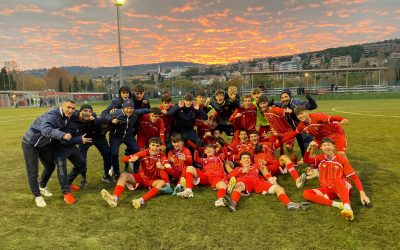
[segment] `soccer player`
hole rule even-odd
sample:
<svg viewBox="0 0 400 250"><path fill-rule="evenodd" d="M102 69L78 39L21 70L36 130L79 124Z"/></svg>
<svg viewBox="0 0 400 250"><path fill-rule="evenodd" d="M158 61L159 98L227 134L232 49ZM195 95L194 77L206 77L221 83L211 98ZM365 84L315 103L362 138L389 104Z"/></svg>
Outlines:
<svg viewBox="0 0 400 250"><path fill-rule="evenodd" d="M252 147L249 143L248 139L248 135L246 130L240 130L239 133L239 140L238 142L232 141L232 142L228 147L227 145L228 155L228 160L233 162L235 161L239 161L240 157L240 154L243 152L250 152Z"/></svg>
<svg viewBox="0 0 400 250"><path fill-rule="evenodd" d="M124 101L129 100L127 99L132 99L132 95L129 87L127 86L123 86L119 89L118 96L119 97L114 98L109 106L103 111L101 115L103 116L106 114L112 113L113 112L118 109L121 109L123 105Z"/></svg>
<svg viewBox="0 0 400 250"><path fill-rule="evenodd" d="M269 173L273 176L275 176L289 172L298 188L302 188L306 181L306 174L304 173L300 176L294 167L293 163L287 155L282 155L276 160L274 153L277 148L279 143L265 142L260 145L258 132L255 130L249 132L249 136L251 145L252 145L254 154L253 153L254 162L267 167Z"/></svg>
<svg viewBox="0 0 400 250"><path fill-rule="evenodd" d="M64 195L64 201L68 204L72 204L77 201L70 191L79 191L81 188L73 184L74 179L81 173L85 164L85 159L76 146L76 144L92 143L92 139L87 137L83 132L85 124L94 120L93 111L85 105L82 110L75 111L68 122L65 127L60 130L71 134L72 138L67 141L55 141L52 143L54 160L57 167L57 172L62 192ZM74 165L67 176L67 159Z"/></svg>
<svg viewBox="0 0 400 250"><path fill-rule="evenodd" d="M276 105L281 107L285 109L287 119L290 125L295 129L299 122L300 122L294 112L295 106L305 106L307 110L314 110L318 108L316 101L312 98L310 94L306 94L307 101L295 98L292 98L292 94L290 89L284 89L281 93L280 98L280 102L275 103ZM306 149L306 144L312 140L311 136L304 134L299 134L295 136L303 157Z"/></svg>
<svg viewBox="0 0 400 250"><path fill-rule="evenodd" d="M244 130L249 131L255 129L257 121L257 109L255 105L251 103L251 95L245 95L243 98L243 103L241 107L238 107L230 117L229 120L232 124L232 125L235 130L233 141L235 142L239 141L238 135L240 130Z"/></svg>
<svg viewBox="0 0 400 250"><path fill-rule="evenodd" d="M189 93L184 95L184 100L180 100L175 106L168 111L167 115L175 118L175 123L172 129L172 131L176 132L181 134L185 141L189 141L193 142L196 146L200 146L201 141L200 139L194 130L195 121L197 117L199 117L204 120L208 120L208 116L203 109L200 109L199 105L193 103L193 95Z"/></svg>
<svg viewBox="0 0 400 250"><path fill-rule="evenodd" d="M275 193L280 201L285 204L288 210L295 210L304 209L308 208L308 203L298 203L292 202L290 198L286 194L284 188L280 186L276 182L276 178L269 175L265 169L260 170L258 164L252 165L251 162L251 156L249 152L243 152L240 156L240 162L241 166L236 168L229 173L229 178L236 178L236 183L230 198L227 194L224 197L224 203L232 212L236 211L236 207L241 197L242 192L248 194L252 192L264 194L262 195ZM261 173L269 180L268 182L264 181L260 175L260 171L264 173Z"/></svg>
<svg viewBox="0 0 400 250"><path fill-rule="evenodd" d="M35 202L38 207L44 207L47 205L41 194L48 197L52 196L45 185L51 176L51 175L55 168L55 165L52 153L51 140L70 140L72 137L70 133L62 132L60 129L65 127L76 108L75 100L67 100L59 108L55 108L48 112L36 118L25 133L22 139L22 147L28 179L32 194L35 198ZM44 169L41 177L40 186L37 179L39 170L39 158L44 166Z"/></svg>
<svg viewBox="0 0 400 250"><path fill-rule="evenodd" d="M180 183L181 177L185 175L187 166L193 166L193 161L192 156L190 150L184 146L184 142L181 135L175 132L171 137L171 141L173 149L168 152L168 158L172 168L168 168L164 170L175 180L178 180L178 184L175 188L173 194L174 196L178 192L184 191L183 190L185 183Z"/></svg>
<svg viewBox="0 0 400 250"><path fill-rule="evenodd" d="M132 98L134 102L134 107L136 110L141 109L150 109L150 102L147 98L143 97L145 96L145 90L143 86L144 85L138 84L134 86Z"/></svg>
<svg viewBox="0 0 400 250"><path fill-rule="evenodd" d="M215 155L215 146L210 144L209 144L204 147L204 151L207 157L205 158L199 158L197 150L195 153L195 158L194 160L202 166L202 169L197 169L192 166L188 166L186 169L185 179L186 181L186 187L183 191L176 194L178 197L187 198L193 198L193 186L199 184L204 185L208 185L212 188L217 190L217 199L214 203L215 206L224 206L223 199L226 193L227 185L226 175L224 169L224 163L222 157Z"/></svg>
<svg viewBox="0 0 400 250"><path fill-rule="evenodd" d="M139 151L136 140L134 137L134 127L138 120L138 115L142 115L148 113L149 109L134 110L134 104L132 100L128 100L124 102L122 109L118 109L110 114L103 112L105 118L112 123L110 131L110 141L112 164L113 170L116 178L119 178L120 174L119 165L119 148L121 144L126 144L128 152L134 153Z"/></svg>
<svg viewBox="0 0 400 250"><path fill-rule="evenodd" d="M288 132L292 132L293 128L288 122L285 115L285 111L284 109L277 106L268 105L268 111L264 113L265 117L268 119L273 135L278 137L277 140L282 140L284 135ZM284 144L290 158L295 165L297 165L297 158L296 154L294 150L294 139L290 139L292 140L286 140ZM283 154L283 150L282 149L281 154ZM270 102L273 103L273 100Z"/></svg>
<svg viewBox="0 0 400 250"><path fill-rule="evenodd" d="M265 96L260 96L258 99L257 103L255 103L257 107L257 121L259 125L259 130L258 130L261 142L262 141L267 141L269 136L268 133L270 130L270 126L268 120L263 113L268 112L268 98ZM254 101L253 99L253 103L254 105Z"/></svg>
<svg viewBox="0 0 400 250"><path fill-rule="evenodd" d="M211 99L211 105L217 113L216 120L218 124L217 129L229 136L233 136L234 130L231 123L229 121L230 116L233 114L234 110L240 106L240 99L237 95L237 89L236 93L232 87L232 91L228 95L227 99L224 91L220 89L216 91L214 96Z"/></svg>
<svg viewBox="0 0 400 250"><path fill-rule="evenodd" d="M170 109L174 106L172 103L172 98L169 94L165 94L161 96L161 104L159 107L161 111L161 115L159 116L163 119L165 130L165 136L167 140L170 136L171 130L174 123L174 117L172 116L168 116L167 114L169 109Z"/></svg>
<svg viewBox="0 0 400 250"><path fill-rule="evenodd" d="M140 132L137 136L137 141L139 149L142 150L146 148L149 140L154 137L160 137L160 138L162 142L163 151L165 151L165 139L164 130L165 132L164 124L163 120L160 118L161 112L161 111L158 107L154 107L150 109L150 113L148 114L143 115L141 119L140 120L139 130Z"/></svg>
<svg viewBox="0 0 400 250"><path fill-rule="evenodd" d="M330 116L323 113L318 112L310 114L306 107L302 106L297 106L295 109L295 113L300 121L295 131L290 132L286 133L285 137L283 141L289 140L299 133L305 132L313 136L315 142L320 145L322 139L328 137L332 139L336 145L336 149L337 153L343 156L346 156L347 143L344 130L341 124L347 125L349 122L348 120L342 117L338 116Z"/></svg>
<svg viewBox="0 0 400 250"><path fill-rule="evenodd" d="M165 183L160 176L160 170L171 167L165 155L160 152L161 142L160 138L155 137L150 139L149 144L149 148L132 155L123 157L123 161L127 161L131 162L140 161L140 169L138 173L122 173L116 184L113 195L112 195L105 189L101 190L102 198L112 207L117 207L118 201L124 190L124 187L127 183L136 188L142 187L151 189L144 195L140 198L132 200L132 205L137 209L147 201L158 194L161 188L165 187Z"/></svg>
<svg viewBox="0 0 400 250"><path fill-rule="evenodd" d="M317 142L311 142L308 147L304 159L304 163L311 163L318 167L319 171L319 177L320 187L315 189L308 189L303 192L303 197L307 200L323 205L336 207L342 209L340 215L351 221L354 220L354 214L350 204L350 193L352 187L348 179L351 178L359 192L362 204L369 208L370 200L366 195L358 175L357 175L347 159L341 155L335 153L335 148L334 141L330 138L324 138L321 142L321 149L323 153L314 157L309 157L311 152L317 148ZM340 198L341 202L335 201L333 200Z"/></svg>

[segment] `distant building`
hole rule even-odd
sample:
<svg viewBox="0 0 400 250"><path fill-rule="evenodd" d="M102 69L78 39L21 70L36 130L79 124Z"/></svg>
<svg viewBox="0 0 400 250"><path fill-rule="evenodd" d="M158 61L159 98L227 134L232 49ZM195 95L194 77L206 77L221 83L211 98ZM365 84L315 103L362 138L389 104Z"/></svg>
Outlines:
<svg viewBox="0 0 400 250"><path fill-rule="evenodd" d="M270 67L270 65L268 61L269 60L264 60L266 61L261 61L256 63L256 65L260 71L269 71Z"/></svg>
<svg viewBox="0 0 400 250"><path fill-rule="evenodd" d="M389 57L389 59L400 59L400 52L392 52Z"/></svg>
<svg viewBox="0 0 400 250"><path fill-rule="evenodd" d="M310 60L310 63L309 64L313 67L321 67L322 65L323 63L324 65L324 56L318 57L314 55L313 55Z"/></svg>
<svg viewBox="0 0 400 250"><path fill-rule="evenodd" d="M383 53L396 52L400 52L400 44L398 44L394 42L382 42L384 43L379 43L369 44L363 45L364 53L367 55L375 54L380 52Z"/></svg>
<svg viewBox="0 0 400 250"><path fill-rule="evenodd" d="M360 58L360 59L359 63L358 63L360 67L380 67L385 65L386 61L384 58L372 57L368 57L366 58Z"/></svg>
<svg viewBox="0 0 400 250"><path fill-rule="evenodd" d="M270 66L271 71L280 71L281 69L280 64L281 66L281 62L277 61L275 61L271 63L271 68Z"/></svg>
<svg viewBox="0 0 400 250"><path fill-rule="evenodd" d="M346 56L333 57L330 61L330 67L333 68L340 68L351 67L352 63L352 59L351 56L348 55Z"/></svg>
<svg viewBox="0 0 400 250"><path fill-rule="evenodd" d="M302 70L302 66L301 57L297 56L293 56L291 61L289 61L281 62L279 68L280 71L289 71L298 70ZM274 70L275 72L275 69Z"/></svg>

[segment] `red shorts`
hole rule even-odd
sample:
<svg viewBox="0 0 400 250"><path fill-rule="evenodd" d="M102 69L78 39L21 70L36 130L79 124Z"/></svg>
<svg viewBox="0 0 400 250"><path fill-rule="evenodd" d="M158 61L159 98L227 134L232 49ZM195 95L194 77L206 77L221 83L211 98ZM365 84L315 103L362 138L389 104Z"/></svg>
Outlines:
<svg viewBox="0 0 400 250"><path fill-rule="evenodd" d="M245 179L238 179L237 182L242 182L245 184L245 188L248 193L250 193L254 191L256 193L261 193L264 191L268 192L269 190L269 189L274 185L270 183L262 180L253 178L249 179L247 178L243 178Z"/></svg>
<svg viewBox="0 0 400 250"><path fill-rule="evenodd" d="M314 190L319 190L323 195L328 197L328 198L332 200L340 198L337 191L335 187L321 187ZM349 196L351 196L352 187L350 183L348 182L346 182L346 186L348 191L349 191Z"/></svg>
<svg viewBox="0 0 400 250"><path fill-rule="evenodd" d="M226 185L227 183L226 175L209 175L205 174L202 170L196 169L196 173L198 178L200 178L200 180L199 184L204 185L208 185L212 188L214 189L218 182L224 182Z"/></svg>
<svg viewBox="0 0 400 250"><path fill-rule="evenodd" d="M161 178L159 179L149 179L143 176L139 173L135 173L137 174L132 174L133 178L134 176L135 181L138 185L138 187L152 188L152 186L153 182L157 180L161 180Z"/></svg>
<svg viewBox="0 0 400 250"><path fill-rule="evenodd" d="M272 164L270 164L268 165L268 169L270 172L272 176L276 176L282 174L282 171L281 170L285 169L281 167L279 160L275 159Z"/></svg>
<svg viewBox="0 0 400 250"><path fill-rule="evenodd" d="M184 176L186 172L186 167L185 167L182 169L177 168L173 167L171 168L167 168L165 169L167 173L171 176L176 180L178 180L182 177L180 176Z"/></svg>

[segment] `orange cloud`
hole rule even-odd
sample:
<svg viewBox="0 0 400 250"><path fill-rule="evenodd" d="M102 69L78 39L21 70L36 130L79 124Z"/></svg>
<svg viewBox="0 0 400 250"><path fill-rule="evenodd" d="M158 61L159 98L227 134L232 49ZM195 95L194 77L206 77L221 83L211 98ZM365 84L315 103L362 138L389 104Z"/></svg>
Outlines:
<svg viewBox="0 0 400 250"><path fill-rule="evenodd" d="M250 12L256 12L261 11L266 7L262 6L257 6L253 7L247 7L247 11Z"/></svg>
<svg viewBox="0 0 400 250"><path fill-rule="evenodd" d="M200 17L199 16L198 21L202 26L208 27L212 26L212 23L205 17Z"/></svg>
<svg viewBox="0 0 400 250"><path fill-rule="evenodd" d="M237 22L245 24L254 25L260 25L261 23L259 21L246 19L242 17L238 16L237 16L233 19Z"/></svg>
<svg viewBox="0 0 400 250"><path fill-rule="evenodd" d="M192 1L194 2L189 2L184 4L184 5L180 7L170 8L170 12L173 13L181 13L190 12L196 9L197 4L198 6L198 1Z"/></svg>
<svg viewBox="0 0 400 250"><path fill-rule="evenodd" d="M12 15L15 13L22 12L41 13L44 11L38 7L38 6L30 4L25 5L21 4L19 5L18 5L14 8L13 9L11 8L0 9L0 15L8 15L6 16Z"/></svg>
<svg viewBox="0 0 400 250"><path fill-rule="evenodd" d="M76 13L80 13L84 8L87 8L91 6L87 4L79 4L81 5L77 5L65 8L62 10Z"/></svg>

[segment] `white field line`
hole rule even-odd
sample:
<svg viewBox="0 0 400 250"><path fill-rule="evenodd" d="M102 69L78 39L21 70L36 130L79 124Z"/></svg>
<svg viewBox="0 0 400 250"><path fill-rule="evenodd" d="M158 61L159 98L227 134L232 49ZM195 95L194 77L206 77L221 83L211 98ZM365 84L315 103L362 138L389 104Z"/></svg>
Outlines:
<svg viewBox="0 0 400 250"><path fill-rule="evenodd" d="M349 107L353 107L351 106L345 106L343 107L336 107L331 109L331 110L336 112L349 114L358 115L366 116L379 117L383 117L396 118L400 118L400 116L395 116L385 115L375 114L361 113L345 111L337 110L339 109Z"/></svg>

